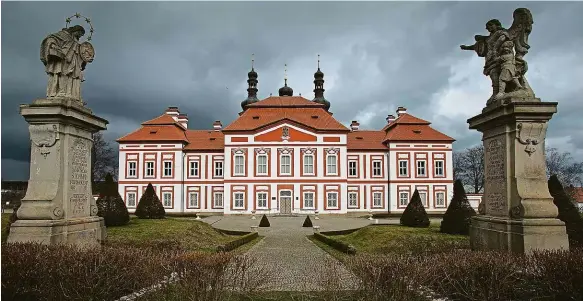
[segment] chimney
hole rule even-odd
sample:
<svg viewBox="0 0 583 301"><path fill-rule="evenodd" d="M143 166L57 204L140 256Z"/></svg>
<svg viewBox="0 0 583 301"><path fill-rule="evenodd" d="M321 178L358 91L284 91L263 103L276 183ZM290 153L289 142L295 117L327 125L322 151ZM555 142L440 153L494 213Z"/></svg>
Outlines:
<svg viewBox="0 0 583 301"><path fill-rule="evenodd" d="M386 118L387 124L390 124L396 120L395 116L391 114L392 115L388 115Z"/></svg>
<svg viewBox="0 0 583 301"><path fill-rule="evenodd" d="M187 114L179 114L177 117L177 122L181 124L185 128L187 128L188 120Z"/></svg>
<svg viewBox="0 0 583 301"><path fill-rule="evenodd" d="M176 121L178 121L178 115L180 115L180 113L178 109L178 107L168 107L165 112L167 114L171 116Z"/></svg>
<svg viewBox="0 0 583 301"><path fill-rule="evenodd" d="M397 115L397 116L401 116L401 115L406 113L407 111L408 110L404 107L398 107L396 111Z"/></svg>
<svg viewBox="0 0 583 301"><path fill-rule="evenodd" d="M222 125L221 121L218 120L213 123L213 127L215 131L220 131L222 129Z"/></svg>
<svg viewBox="0 0 583 301"><path fill-rule="evenodd" d="M351 131L358 131L359 127L359 123L356 121L352 121L351 125L350 126Z"/></svg>

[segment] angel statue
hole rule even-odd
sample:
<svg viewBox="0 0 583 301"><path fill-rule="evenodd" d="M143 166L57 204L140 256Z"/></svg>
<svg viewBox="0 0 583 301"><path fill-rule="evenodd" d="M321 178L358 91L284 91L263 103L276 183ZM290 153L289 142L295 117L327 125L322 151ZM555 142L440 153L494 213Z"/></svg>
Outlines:
<svg viewBox="0 0 583 301"><path fill-rule="evenodd" d="M498 100L506 100L510 98L518 98L523 99L534 98L534 94L527 81L525 75L528 69L527 62L522 58L527 54L530 47L528 44L528 37L532 29L533 20L530 11L525 8L519 8L514 11L513 15L514 21L509 29L505 29L499 20L493 19L486 23L486 28L490 34L487 36L475 35L475 45L460 45L461 50L472 50L476 52L479 57L485 57L485 62L483 74L489 76L492 82L493 92L487 103L488 106Z"/></svg>
<svg viewBox="0 0 583 301"><path fill-rule="evenodd" d="M81 82L84 81L83 76L83 72L87 64L92 62L94 57L94 50L92 45L88 42L79 43L79 39L85 35L85 30L81 25L77 25L67 28L63 28L60 32L50 34L41 42L40 59L45 66L45 70L48 76L48 81L46 95L47 98L72 98L81 101Z"/></svg>

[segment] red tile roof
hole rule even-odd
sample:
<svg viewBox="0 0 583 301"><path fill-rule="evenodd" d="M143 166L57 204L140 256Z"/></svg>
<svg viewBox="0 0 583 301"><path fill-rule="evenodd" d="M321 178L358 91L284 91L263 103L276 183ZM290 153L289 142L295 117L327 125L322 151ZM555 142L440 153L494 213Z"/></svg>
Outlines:
<svg viewBox="0 0 583 301"><path fill-rule="evenodd" d="M172 125L152 125L154 126L146 125L148 126L143 126L139 129L127 135L122 137L117 140L119 142L128 142L133 141L137 142L142 141L179 141L186 142L188 141L184 133L184 130L176 126Z"/></svg>
<svg viewBox="0 0 583 301"><path fill-rule="evenodd" d="M224 135L221 131L207 130L187 130L186 133L189 143L185 148L185 150L224 150Z"/></svg>
<svg viewBox="0 0 583 301"><path fill-rule="evenodd" d="M381 131L356 131L348 133L347 138L347 148L349 151L362 150L373 150L386 151L388 148L383 144L383 140L385 136L385 132Z"/></svg>
<svg viewBox="0 0 583 301"><path fill-rule="evenodd" d="M387 133L383 140L384 142L397 141L437 141L452 142L456 140L430 127L431 122L429 122L406 113L400 116L393 122L382 129Z"/></svg>
<svg viewBox="0 0 583 301"><path fill-rule="evenodd" d="M248 105L248 107L307 107L324 107L324 105L319 103L314 102L300 96L272 96L255 103Z"/></svg>

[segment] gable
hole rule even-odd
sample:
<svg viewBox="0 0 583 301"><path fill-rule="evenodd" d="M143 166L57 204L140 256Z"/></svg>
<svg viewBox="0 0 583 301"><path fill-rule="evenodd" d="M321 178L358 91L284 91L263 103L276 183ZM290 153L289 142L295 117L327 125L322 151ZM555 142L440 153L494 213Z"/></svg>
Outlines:
<svg viewBox="0 0 583 301"><path fill-rule="evenodd" d="M318 140L316 136L299 130L292 127L288 125L283 125L283 126L271 129L265 133L255 136L254 141L259 142L280 142L284 140L284 132L286 129L288 138L287 141L292 142L314 142Z"/></svg>

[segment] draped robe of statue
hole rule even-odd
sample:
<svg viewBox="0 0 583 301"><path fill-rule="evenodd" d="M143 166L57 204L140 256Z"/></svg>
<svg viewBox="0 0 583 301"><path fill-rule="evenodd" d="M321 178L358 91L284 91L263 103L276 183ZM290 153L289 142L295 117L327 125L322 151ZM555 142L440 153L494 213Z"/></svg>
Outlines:
<svg viewBox="0 0 583 301"><path fill-rule="evenodd" d="M500 69L500 64L497 59L499 55L498 53L500 47L505 41L510 40L507 30L501 28L487 36L476 36L476 42L473 46L473 49L479 57L485 57L485 62L483 72L483 74L490 77L492 82L493 92L492 97L498 93Z"/></svg>
<svg viewBox="0 0 583 301"><path fill-rule="evenodd" d="M48 35L42 42L41 47L40 58L45 66L45 71L49 77L48 81L46 94L47 98L60 97L67 97L81 100L81 82L83 79L83 73L86 63L81 57L79 44L77 40L68 30L64 29L58 32Z"/></svg>

